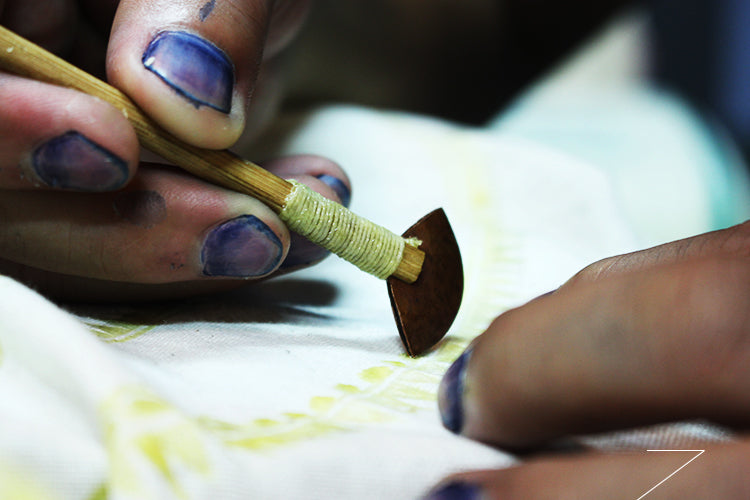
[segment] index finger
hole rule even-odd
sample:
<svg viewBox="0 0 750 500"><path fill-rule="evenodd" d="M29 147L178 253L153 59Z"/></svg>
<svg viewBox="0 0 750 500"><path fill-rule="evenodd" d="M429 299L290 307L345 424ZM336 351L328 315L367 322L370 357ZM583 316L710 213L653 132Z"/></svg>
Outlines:
<svg viewBox="0 0 750 500"><path fill-rule="evenodd" d="M744 258L702 258L615 275L608 278L569 286L501 315L447 373L441 387L441 409L447 428L480 441L515 448L533 446L566 436L690 418L699 418L746 426L750 415L750 320L750 267Z"/></svg>

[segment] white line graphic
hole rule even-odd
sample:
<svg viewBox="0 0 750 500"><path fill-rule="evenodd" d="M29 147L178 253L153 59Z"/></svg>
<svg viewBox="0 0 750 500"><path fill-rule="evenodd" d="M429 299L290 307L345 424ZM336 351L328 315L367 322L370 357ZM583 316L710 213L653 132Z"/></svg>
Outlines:
<svg viewBox="0 0 750 500"><path fill-rule="evenodd" d="M689 450L667 449L649 449L648 452L696 452L697 454L677 469L646 492L636 500L641 500L649 494L655 489L665 482L686 466L697 458L705 452L705 450Z"/></svg>

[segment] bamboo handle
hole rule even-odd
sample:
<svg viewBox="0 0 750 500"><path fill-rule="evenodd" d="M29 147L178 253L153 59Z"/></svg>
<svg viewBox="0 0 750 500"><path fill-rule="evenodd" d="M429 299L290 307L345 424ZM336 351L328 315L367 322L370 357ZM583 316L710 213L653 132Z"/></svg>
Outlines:
<svg viewBox="0 0 750 500"><path fill-rule="evenodd" d="M19 75L57 85L72 88L102 99L118 108L134 127L142 146L195 175L214 183L251 196L261 201L277 213L283 212L293 188L292 183L276 176L257 165L226 150L207 150L186 144L165 131L139 109L124 93L87 73L0 25L0 68ZM411 245L405 244L397 267L391 275L409 283L414 282L420 274L425 253ZM327 239L313 242L339 253L327 246ZM358 218L370 225L369 221Z"/></svg>

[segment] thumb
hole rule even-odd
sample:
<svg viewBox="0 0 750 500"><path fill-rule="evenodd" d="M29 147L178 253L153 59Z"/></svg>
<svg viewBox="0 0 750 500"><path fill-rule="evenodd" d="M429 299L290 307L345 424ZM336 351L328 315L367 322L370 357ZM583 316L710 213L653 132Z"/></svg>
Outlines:
<svg viewBox="0 0 750 500"><path fill-rule="evenodd" d="M220 2L216 0L122 0L114 20L108 53L107 71L109 80L125 92L166 129L182 140L198 146L217 149L231 146L238 138L244 127L249 97L253 91L263 57L268 28L274 13L272 0L244 0L233 2Z"/></svg>

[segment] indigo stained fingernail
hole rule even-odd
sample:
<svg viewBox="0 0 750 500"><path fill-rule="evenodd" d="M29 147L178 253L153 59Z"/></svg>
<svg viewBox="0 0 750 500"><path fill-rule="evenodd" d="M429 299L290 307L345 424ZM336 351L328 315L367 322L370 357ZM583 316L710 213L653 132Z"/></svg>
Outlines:
<svg viewBox="0 0 750 500"><path fill-rule="evenodd" d="M464 419L463 396L465 385L466 370L472 351L470 347L458 358L454 362L446 372L441 382L438 393L438 403L442 421L444 426L449 430L457 434L461 432L464 424Z"/></svg>
<svg viewBox="0 0 750 500"><path fill-rule="evenodd" d="M322 174L315 177L333 189L340 199L343 206L348 207L350 203L351 195L350 190L344 182L336 177L325 174Z"/></svg>
<svg viewBox="0 0 750 500"><path fill-rule="evenodd" d="M427 495L424 500L480 500L481 496L481 488L476 485L464 482L454 481L456 482L451 482L434 490Z"/></svg>
<svg viewBox="0 0 750 500"><path fill-rule="evenodd" d="M122 186L128 178L127 162L118 156L76 131L70 131L47 141L36 148L32 154L32 166L38 177L43 183L56 188L85 191L105 191L114 190Z"/></svg>
<svg viewBox="0 0 750 500"><path fill-rule="evenodd" d="M228 114L231 109L231 102L234 83L234 69L230 60L222 50L201 37L190 33L178 31L165 31L156 35L143 54L142 61L144 66L155 74L179 94L185 97L198 108L204 105Z"/></svg>
<svg viewBox="0 0 750 500"><path fill-rule="evenodd" d="M201 254L201 260L203 267L203 273L208 276L243 277L263 276L277 267L282 256L283 250L282 243L278 237L268 226L255 216L246 215L232 219L217 226L209 233L204 242Z"/></svg>

